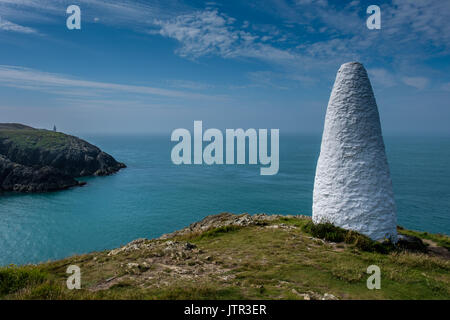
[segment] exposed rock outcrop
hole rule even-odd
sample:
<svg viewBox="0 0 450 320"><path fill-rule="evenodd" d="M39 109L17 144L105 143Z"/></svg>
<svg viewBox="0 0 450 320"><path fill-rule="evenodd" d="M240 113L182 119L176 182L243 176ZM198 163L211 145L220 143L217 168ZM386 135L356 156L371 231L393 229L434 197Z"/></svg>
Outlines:
<svg viewBox="0 0 450 320"><path fill-rule="evenodd" d="M190 234L200 234L210 229L230 226L241 227L256 225L265 225L270 222L281 218L310 219L309 217L302 215L276 215L259 214L251 215L247 213L238 215L230 213L219 213L221 214L207 216L199 222L196 222L187 227L169 234L162 235L159 239L169 239L174 237L187 235Z"/></svg>
<svg viewBox="0 0 450 320"><path fill-rule="evenodd" d="M84 183L79 182L70 176L50 166L46 166L37 168L33 167L29 167L10 161L0 154L0 182L1 180L0 190L4 191L25 192L44 192L64 189L75 186L81 185Z"/></svg>
<svg viewBox="0 0 450 320"><path fill-rule="evenodd" d="M412 251L423 252L427 252L427 247L420 238L414 236L406 235L399 234L398 237L397 247L407 250Z"/></svg>

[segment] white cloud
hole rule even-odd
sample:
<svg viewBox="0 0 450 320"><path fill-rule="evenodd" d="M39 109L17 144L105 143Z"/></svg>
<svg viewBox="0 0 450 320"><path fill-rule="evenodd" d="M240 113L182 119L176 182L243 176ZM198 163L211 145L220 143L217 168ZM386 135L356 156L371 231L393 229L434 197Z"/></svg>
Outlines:
<svg viewBox="0 0 450 320"><path fill-rule="evenodd" d="M302 51L311 57L321 59L324 61L330 61L330 59L336 60L337 59L342 62L347 61L355 60L359 60L361 54L359 50L355 50L355 46L352 44L356 41L350 40L344 41L340 39L332 39L330 40L322 41L313 43L306 45L303 44L298 47L302 49Z"/></svg>
<svg viewBox="0 0 450 320"><path fill-rule="evenodd" d="M413 0L393 0L392 6L382 6L383 18L383 24L382 28L383 32L388 34L399 42L412 42L431 43L436 46L445 48L446 50L450 50L450 25L448 22L450 19L450 1L434 0L421 1Z"/></svg>
<svg viewBox="0 0 450 320"><path fill-rule="evenodd" d="M323 6L327 6L328 4L327 0L297 0L295 1L297 5L314 5Z"/></svg>
<svg viewBox="0 0 450 320"><path fill-rule="evenodd" d="M168 82L169 86L176 88L188 89L193 90L204 90L213 88L214 86L211 84L199 82L186 80L169 80Z"/></svg>
<svg viewBox="0 0 450 320"><path fill-rule="evenodd" d="M252 81L253 86L269 87L281 90L285 90L293 87L297 87L300 85L309 85L317 82L317 79L301 74L295 73L285 72L285 73L269 71L257 71L255 72L249 72L245 75Z"/></svg>
<svg viewBox="0 0 450 320"><path fill-rule="evenodd" d="M402 80L406 85L416 88L421 90L426 88L429 82L430 81L426 78L422 77L403 77Z"/></svg>
<svg viewBox="0 0 450 320"><path fill-rule="evenodd" d="M233 21L222 15L218 14L217 10L209 10L207 11L198 11L190 14L182 15L170 20L156 20L155 24L161 27L159 33L163 36L173 38L179 41L183 46L177 51L181 56L188 57L198 57L214 53L223 56L230 55L233 45L237 43L240 39L240 34L231 28Z"/></svg>
<svg viewBox="0 0 450 320"><path fill-rule="evenodd" d="M450 81L449 83L445 83L441 86L442 90L450 92Z"/></svg>
<svg viewBox="0 0 450 320"><path fill-rule="evenodd" d="M181 47L176 51L180 56L195 59L204 56L216 55L225 58L254 58L265 61L281 64L292 63L300 58L296 54L284 49L279 49L265 42L267 38L262 39L259 35L244 31L234 26L235 20L215 10L196 11L192 13L181 15L173 19L165 20L156 20L155 24L161 28L157 33L163 36L175 39L180 43ZM152 35L156 32L152 31Z"/></svg>
<svg viewBox="0 0 450 320"><path fill-rule="evenodd" d="M277 78L278 77L280 77L274 73L270 71L257 71L255 72L251 72L247 73L247 76L255 85L263 87L269 87L281 90L285 90L288 88L278 83Z"/></svg>
<svg viewBox="0 0 450 320"><path fill-rule="evenodd" d="M392 87L396 85L398 83L395 79L394 75L385 69L379 68L373 68L375 69L371 69L367 70L368 73L371 80L375 83L385 87Z"/></svg>
<svg viewBox="0 0 450 320"><path fill-rule="evenodd" d="M360 1L358 0L353 0L355 1L352 1L348 4L349 5L347 6L352 8L360 5Z"/></svg>
<svg viewBox="0 0 450 320"><path fill-rule="evenodd" d="M82 21L100 22L106 25L114 26L118 26L141 31L145 28L151 26L155 18L168 18L174 14L186 11L188 7L177 0L160 0L144 1L122 0L77 0L75 4L79 5L82 11ZM69 0L0 0L0 15L10 21L18 22L34 22L61 23L66 16L66 8L70 5L75 3ZM97 17L98 21L93 20Z"/></svg>
<svg viewBox="0 0 450 320"><path fill-rule="evenodd" d="M76 96L80 95L87 96L125 92L126 93L168 97L171 98L208 99L213 97L202 94L144 86L140 86L119 84L76 79L63 75L43 72L38 70L20 67L0 65L0 85L18 88L48 92L56 94Z"/></svg>
<svg viewBox="0 0 450 320"><path fill-rule="evenodd" d="M0 17L0 31L5 31L22 33L27 34L38 34L38 33L35 29L28 27L22 26L6 20Z"/></svg>
<svg viewBox="0 0 450 320"><path fill-rule="evenodd" d="M395 0L382 6L382 32L369 32L365 26L365 10L357 11L362 5L358 0L350 1L345 5L339 5L331 1L321 0L276 0L269 2L258 2L258 10L263 10L282 18L282 22L276 26L269 24L259 25L252 21L238 21L212 7L205 10L194 9L178 0L161 0L143 1L121 0L79 0L84 20L127 28L132 30L174 39L178 42L177 55L191 59L197 59L204 56L218 56L224 58L245 59L255 59L272 64L274 68L280 67L289 74L294 70L301 73L315 68L317 72L350 60L364 60L365 65L381 64L388 69L392 57L409 67L420 62L421 57L433 57L450 51L450 2L439 0L420 1L408 0ZM70 0L0 0L0 14L9 22L0 26L0 30L7 30L25 33L37 33L33 28L24 27L28 22L45 21L52 19L59 22L66 16L65 9ZM397 79L381 69L372 69L375 82L388 86L403 82L416 88L426 87L427 83L416 79ZM302 27L309 32L307 37L301 34ZM253 9L256 3L248 5ZM398 50L400 42L403 49Z"/></svg>
<svg viewBox="0 0 450 320"><path fill-rule="evenodd" d="M320 37L315 38L308 46L315 47L304 53L318 57L335 59L341 57L346 58L350 55L370 58L375 56L384 57L393 57L402 61L408 60L413 63L425 56L429 57L450 53L450 1L434 0L397 0L381 5L382 17L382 27L379 33L367 30L365 21L366 17L364 4L357 1L349 1L347 5L335 2L304 0L289 1L281 0L272 0L269 5L261 3L260 8L270 14L283 18L284 22L304 27L309 34L323 33ZM333 46L337 46L337 52L333 51ZM399 44L403 46L399 51Z"/></svg>

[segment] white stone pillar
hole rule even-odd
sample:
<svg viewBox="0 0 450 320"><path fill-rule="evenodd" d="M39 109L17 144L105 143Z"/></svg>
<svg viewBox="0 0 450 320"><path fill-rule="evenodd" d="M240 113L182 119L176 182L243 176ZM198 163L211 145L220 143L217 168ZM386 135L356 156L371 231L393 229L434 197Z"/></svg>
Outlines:
<svg viewBox="0 0 450 320"><path fill-rule="evenodd" d="M382 133L377 105L367 73L362 64L355 62L351 62L342 65L338 71L327 109L319 159L317 164L313 196L313 223L328 222L345 229L354 230L368 236L374 240L389 238L395 242L397 241L396 223L396 209L392 186Z"/></svg>

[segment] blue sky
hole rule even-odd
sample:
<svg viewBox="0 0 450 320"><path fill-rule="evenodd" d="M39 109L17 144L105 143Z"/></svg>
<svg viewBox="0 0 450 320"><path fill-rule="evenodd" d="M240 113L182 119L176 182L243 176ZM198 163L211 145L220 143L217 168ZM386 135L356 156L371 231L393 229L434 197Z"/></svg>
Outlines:
<svg viewBox="0 0 450 320"><path fill-rule="evenodd" d="M450 134L450 2L441 0L343 1L320 0L210 1L52 0L0 0L0 122L20 122L38 127L52 128L55 123L59 130L72 133L142 133L151 132L170 133L173 129L181 127L192 129L194 120L203 120L204 127L229 128L279 128L281 132L321 133L327 104L337 70L342 63L357 60L366 66L377 98L385 134ZM82 30L67 30L66 25L66 8L73 3L81 7ZM381 30L367 30L367 7L374 3L381 7Z"/></svg>

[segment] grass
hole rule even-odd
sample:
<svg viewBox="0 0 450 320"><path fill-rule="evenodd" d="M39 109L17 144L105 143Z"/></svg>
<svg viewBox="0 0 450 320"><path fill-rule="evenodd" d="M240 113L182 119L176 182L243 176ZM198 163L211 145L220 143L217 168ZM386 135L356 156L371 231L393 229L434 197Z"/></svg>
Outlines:
<svg viewBox="0 0 450 320"><path fill-rule="evenodd" d="M327 241L334 242L342 242L353 245L357 248L363 251L386 253L396 250L395 246L388 240L381 242L373 241L368 237L361 234L355 231L347 230L337 227L330 223L314 224L311 220L303 226L303 230L308 233L314 236Z"/></svg>
<svg viewBox="0 0 450 320"><path fill-rule="evenodd" d="M204 239L209 239L222 235L222 234L235 232L241 229L241 227L233 225L226 225L228 226L217 227L219 228L214 228L205 232L201 233L198 237L199 240Z"/></svg>
<svg viewBox="0 0 450 320"><path fill-rule="evenodd" d="M168 250L167 240L147 240L140 250L126 251L110 257L107 252L96 252L32 266L0 268L0 298L7 299L303 299L303 294L320 296L329 293L341 299L450 299L450 260L421 253L393 250L381 251L363 236L327 225L314 227L308 219L282 218L270 222L266 225L253 225L245 227L227 226L213 229L191 236L188 241L197 247L186 251ZM82 272L82 289L70 291L64 286L67 278L66 269L71 264L79 265ZM381 268L381 290L367 290L367 267L374 264ZM150 268L129 270L126 265L131 262L138 264L148 263ZM180 240L186 241L187 237L169 240L176 243ZM440 241L448 241L448 237L443 239L439 236Z"/></svg>
<svg viewBox="0 0 450 320"><path fill-rule="evenodd" d="M23 129L19 130L0 130L0 139L6 140L12 142L18 149L23 150L37 149L54 150L59 150L64 149L67 145L71 137L62 133L45 130L27 129Z"/></svg>
<svg viewBox="0 0 450 320"><path fill-rule="evenodd" d="M18 291L25 288L34 286L39 285L45 281L48 275L38 268L36 268L29 266L22 267L10 266L0 268L0 296L10 294Z"/></svg>

